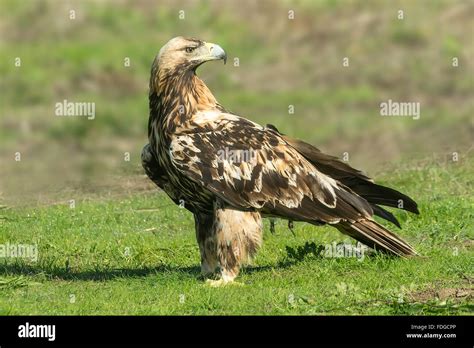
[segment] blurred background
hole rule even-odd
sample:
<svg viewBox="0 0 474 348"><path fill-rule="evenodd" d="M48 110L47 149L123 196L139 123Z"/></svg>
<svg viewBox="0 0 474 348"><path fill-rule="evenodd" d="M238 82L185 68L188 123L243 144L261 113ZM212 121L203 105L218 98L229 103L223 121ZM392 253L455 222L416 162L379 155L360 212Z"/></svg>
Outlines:
<svg viewBox="0 0 474 348"><path fill-rule="evenodd" d="M125 195L154 189L140 167L140 150L147 141L148 102L148 82L151 63L161 46L171 38L180 35L195 37L221 45L229 55L228 64L207 63L197 70L219 101L228 109L262 124L272 123L285 133L308 141L324 151L342 157L345 152L350 164L373 175L403 163L419 163L427 158L449 159L454 151L461 156L468 156L474 133L473 109L474 97L474 0L447 1L334 1L325 0L303 1L131 1L61 1L0 1L0 112L0 203L16 205L59 202L76 197ZM421 115L418 120L408 117L380 117L380 103L388 100L421 103ZM55 116L55 104L64 100L75 102L95 102L95 118ZM343 57L349 57L349 66L343 66ZM289 105L294 105L294 114L288 113ZM453 58L458 58L458 67L453 66Z"/></svg>

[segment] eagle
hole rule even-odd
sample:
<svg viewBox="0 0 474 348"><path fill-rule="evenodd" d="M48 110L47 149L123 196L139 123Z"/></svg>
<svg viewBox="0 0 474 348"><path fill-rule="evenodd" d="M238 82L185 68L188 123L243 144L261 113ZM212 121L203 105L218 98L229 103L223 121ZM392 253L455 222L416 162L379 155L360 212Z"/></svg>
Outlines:
<svg viewBox="0 0 474 348"><path fill-rule="evenodd" d="M283 134L273 125L263 126L229 111L219 103L206 85L196 74L196 69L205 62L228 59L226 53L219 45L194 38L176 37L165 44L153 60L149 85L149 104L148 143L144 146L141 156L142 164L147 176L175 202L190 211L194 216L196 236L200 252L202 276L215 287L235 281L242 265L253 258L262 243L262 218L277 218L319 225L329 225L369 247L386 253L404 257L418 255L413 247L374 219L376 215L400 227L394 215L381 206L400 208L413 213L419 214L416 202L408 196L393 189L376 184L371 178L335 157L325 154L310 144Z"/></svg>

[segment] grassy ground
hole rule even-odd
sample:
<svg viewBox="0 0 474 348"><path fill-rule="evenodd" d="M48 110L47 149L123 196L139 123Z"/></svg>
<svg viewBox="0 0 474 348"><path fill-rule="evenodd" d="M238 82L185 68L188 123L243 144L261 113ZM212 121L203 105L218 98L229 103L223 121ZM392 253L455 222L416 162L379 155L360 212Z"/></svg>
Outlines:
<svg viewBox="0 0 474 348"><path fill-rule="evenodd" d="M38 262L9 258L0 261L0 314L264 314L473 314L473 274L472 270L474 203L471 193L473 187L472 174L474 161L470 158L461 158L458 162L434 160L379 174L381 182L401 189L417 199L420 205L421 216L397 213L404 227L399 233L414 245L424 256L408 260L366 255L361 261L354 258L328 258L317 255L320 246L345 240L343 236L331 228L320 228L304 224L296 224L294 237L282 221L277 224L275 234L271 234L267 221L264 236L264 244L253 265L243 270L239 280L244 285L212 288L199 280L199 257L190 214L172 204L162 193L149 191L127 197L77 201L74 209L64 204L50 206L4 209L0 211L0 243L37 244L39 252Z"/></svg>

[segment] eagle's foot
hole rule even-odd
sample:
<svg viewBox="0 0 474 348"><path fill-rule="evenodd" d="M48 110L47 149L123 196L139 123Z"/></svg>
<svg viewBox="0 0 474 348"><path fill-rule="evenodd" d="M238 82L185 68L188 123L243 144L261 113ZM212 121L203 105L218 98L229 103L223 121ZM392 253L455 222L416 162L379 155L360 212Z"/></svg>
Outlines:
<svg viewBox="0 0 474 348"><path fill-rule="evenodd" d="M236 285L244 285L240 283L233 280L238 276L238 267L235 267L235 269L221 269L219 273L219 278L217 279L208 279L207 278L206 283L212 287L219 287L231 284Z"/></svg>
<svg viewBox="0 0 474 348"><path fill-rule="evenodd" d="M221 278L217 280L209 279L206 280L206 284L210 286L211 287L221 287L229 285L243 286L244 284L241 283L233 280L226 280Z"/></svg>

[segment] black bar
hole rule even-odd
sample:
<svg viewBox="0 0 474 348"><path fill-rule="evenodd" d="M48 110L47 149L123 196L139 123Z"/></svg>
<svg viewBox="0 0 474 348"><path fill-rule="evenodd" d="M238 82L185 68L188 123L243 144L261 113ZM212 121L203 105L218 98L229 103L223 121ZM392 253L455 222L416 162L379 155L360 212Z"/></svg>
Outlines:
<svg viewBox="0 0 474 348"><path fill-rule="evenodd" d="M253 317L236 316L224 317L167 317L145 316L138 317L116 316L80 316L0 316L0 344L2 348L18 345L97 344L103 345L112 344L151 344L176 343L197 345L202 343L206 345L228 343L241 344L245 343L262 344L281 343L285 344L374 345L404 345L427 346L447 345L451 347L463 345L472 347L473 337L473 317L467 316L454 317L382 316L346 317L342 316L322 317L317 316ZM28 323L32 325L55 325L55 340L50 342L47 338L19 337L19 327ZM409 338L406 334L422 334L420 338ZM450 335L451 337L434 338L433 334Z"/></svg>

